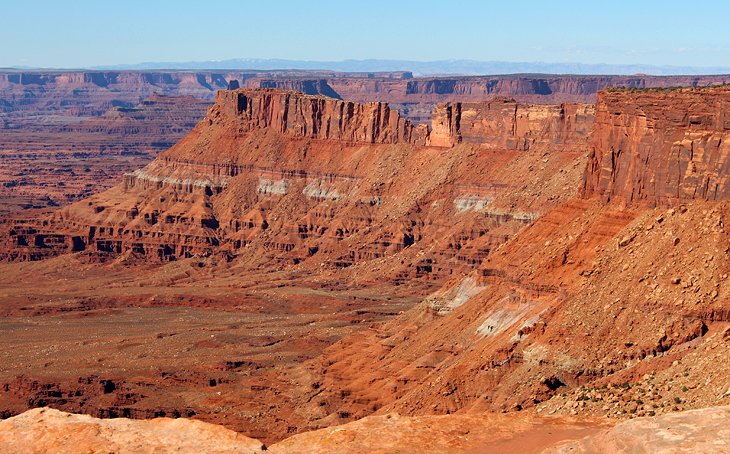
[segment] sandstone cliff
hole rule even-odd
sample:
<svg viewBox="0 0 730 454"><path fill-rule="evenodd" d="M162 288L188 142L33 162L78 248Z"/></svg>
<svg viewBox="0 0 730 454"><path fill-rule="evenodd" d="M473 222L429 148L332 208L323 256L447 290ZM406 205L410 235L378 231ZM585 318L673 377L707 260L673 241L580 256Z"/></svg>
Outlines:
<svg viewBox="0 0 730 454"><path fill-rule="evenodd" d="M301 78L279 79L251 78L246 81L247 86L253 88L266 88L277 89L300 92L309 95L322 95L337 99L341 99L340 95L330 86L327 79L313 79Z"/></svg>
<svg viewBox="0 0 730 454"><path fill-rule="evenodd" d="M567 75L521 75L403 78L399 79L379 77L343 77L335 75L326 78L326 86L314 84L302 77L290 79L280 78L254 78L247 80L246 87L257 87L293 89L311 94L322 94L333 96L330 89L342 99L359 102L379 101L388 103L408 118L419 123L429 123L433 109L437 103L453 102L481 102L499 98L511 98L521 102L545 104L576 103L595 103L597 91L619 86L636 88L686 86L702 86L730 82L730 76L589 76Z"/></svg>
<svg viewBox="0 0 730 454"><path fill-rule="evenodd" d="M572 163L581 156L586 145L583 120L591 114L588 106L528 106L504 101L459 107L462 118L475 118L445 132L437 130L442 143L432 144L427 126L415 126L384 103L363 104L272 89L221 90L216 103L188 136L143 169L126 174L123 186L62 210L41 223L30 220L13 223L9 233L13 245L7 259L34 259L65 252L136 253L152 259L167 260L211 253L240 254L253 243L267 250L261 254L294 263L320 261L342 268L397 253L418 242L430 251L414 263L404 262L407 275L442 278L458 269L471 268L511 232L540 215L539 201L551 195L546 191L532 197L499 169L533 169L530 178L543 175L540 183L567 195L562 174L548 174L568 165L572 176L578 169ZM521 201L519 210L516 202L500 205L500 197ZM459 222L445 222L450 212L459 215ZM528 149L536 154L521 156ZM443 234L451 239L442 243Z"/></svg>
<svg viewBox="0 0 730 454"><path fill-rule="evenodd" d="M499 97L513 98L525 102L555 103L570 102L593 103L598 91L612 87L621 86L637 88L683 86L701 86L720 83L730 82L730 75L702 76L602 76L580 75L519 75L484 76L428 77L408 79L358 78L331 77L327 79L330 86L345 99L365 101L376 99L392 103L445 102L465 102L482 101Z"/></svg>
<svg viewBox="0 0 730 454"><path fill-rule="evenodd" d="M300 91L310 94L321 94L357 102L386 102L409 118L427 121L434 104L445 102L478 102L500 97L514 98L518 101L540 103L595 102L597 91L611 87L622 86L637 88L683 86L701 86L730 82L730 76L611 76L533 75L476 76L407 78L378 73L339 73L328 71L197 71L0 71L0 123L13 120L23 113L53 112L57 115L100 115L113 106L131 106L154 93L173 95L192 95L202 99L213 99L216 90L227 88L229 80L237 80L243 88L275 88Z"/></svg>
<svg viewBox="0 0 730 454"><path fill-rule="evenodd" d="M615 200L625 203L646 203L650 205L673 205L693 199L712 200L724 200L730 198L730 182L727 176L730 163L730 113L730 88L682 89L665 91L647 90L629 90L607 91L599 93L591 151L585 177L584 191L585 195L599 195L604 201Z"/></svg>
<svg viewBox="0 0 730 454"><path fill-rule="evenodd" d="M649 415L730 402L727 387L728 364L720 359L730 348L726 306L728 258L724 255L729 209L724 190L727 88L602 93L597 111L592 153L586 171L586 193L603 195L605 200L639 201L662 205L698 199L677 209L626 208L621 204L575 199L549 211L487 256L471 275L445 286L403 316L330 347L312 370L318 381L323 406L354 417L396 411L411 414L450 413L483 409L519 410L535 406L544 411L611 415ZM441 113L443 133L449 138L463 127L460 112L451 105Z"/></svg>
<svg viewBox="0 0 730 454"><path fill-rule="evenodd" d="M300 93L269 89L243 90L219 91L215 106L208 117L210 122L223 121L234 118L240 123L239 132L248 132L256 129L269 128L295 138L305 138L340 141L354 143L378 143L382 144L409 143L417 145L427 145L428 131L426 126L415 126L408 120L401 117L397 111L391 111L386 103L376 102L364 104L312 96L305 96ZM219 121L219 114L227 117Z"/></svg>
<svg viewBox="0 0 730 454"><path fill-rule="evenodd" d="M565 151L582 151L593 125L593 106L581 104L541 105L519 103L510 99L499 99L482 103L457 103L441 104L436 107L432 116L432 131L430 137L430 144L436 146L451 146L460 142L478 144L493 148L526 151L536 147Z"/></svg>

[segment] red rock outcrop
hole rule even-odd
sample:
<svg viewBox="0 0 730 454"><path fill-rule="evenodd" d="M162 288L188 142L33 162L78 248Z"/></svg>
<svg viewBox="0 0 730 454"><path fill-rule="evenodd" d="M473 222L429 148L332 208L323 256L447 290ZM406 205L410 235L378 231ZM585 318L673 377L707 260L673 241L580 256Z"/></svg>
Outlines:
<svg viewBox="0 0 730 454"><path fill-rule="evenodd" d="M331 87L326 79L289 78L285 79L263 79L253 78L246 80L246 86L252 88L265 88L299 92L309 95L322 95L334 98L341 99L340 95Z"/></svg>
<svg viewBox="0 0 730 454"><path fill-rule="evenodd" d="M360 101L371 101L370 97L395 104L407 102L413 103L426 102L465 102L482 101L498 97L514 98L524 102L556 103L570 102L593 103L598 91L612 87L620 86L637 88L684 86L700 86L730 82L730 75L692 76L603 76L581 75L518 75L484 76L429 77L407 79L353 78L332 77L327 79L330 86L345 99Z"/></svg>
<svg viewBox="0 0 730 454"><path fill-rule="evenodd" d="M722 358L730 349L725 329L728 258L719 258L727 238L728 202L717 204L699 203L682 211L626 210L617 206L601 207L596 201L572 201L546 214L485 258L479 269L470 276L445 287L402 316L333 345L310 367L319 392L311 414L319 414L322 422L393 412L417 415L479 411L520 410L537 406L540 411L618 417L651 415L730 402L726 377L730 371Z"/></svg>
<svg viewBox="0 0 730 454"><path fill-rule="evenodd" d="M494 148L525 151L537 146L542 149L558 149L562 151L581 151L584 147L593 125L594 106L583 104L540 105L518 103L510 99L499 99L482 103L457 103L441 104L436 107L432 116L432 131L430 135L430 144L436 146L451 146L457 143L472 143Z"/></svg>
<svg viewBox="0 0 730 454"><path fill-rule="evenodd" d="M726 88L703 89L651 90L628 90L604 91L599 94L591 151L585 177L584 194L600 196L604 201L620 201L624 203L643 203L651 205L674 205L695 199L708 200L725 200L730 198L730 181L727 175L730 168L730 89Z"/></svg>
<svg viewBox="0 0 730 454"><path fill-rule="evenodd" d="M160 418L147 421L138 421L126 419L106 419L102 420L83 415L76 415L46 408L39 408L27 412L19 416L0 422L0 451L8 453L16 452L35 453L62 452L66 453L119 452L141 453L168 452L190 453L197 452L222 453L234 452L243 453L255 453L262 452L262 443L222 427L194 420Z"/></svg>
<svg viewBox="0 0 730 454"><path fill-rule="evenodd" d="M562 442L545 450L544 453L562 454L573 453L584 454L602 452L687 453L711 453L725 451L730 443L730 431L726 423L730 415L730 407L724 406L688 411L652 418L639 418L624 422L602 432L576 441Z"/></svg>
<svg viewBox="0 0 730 454"><path fill-rule="evenodd" d="M527 75L439 77L405 78L397 75L376 73L339 73L328 71L286 71L232 72L198 71L3 71L0 76L0 120L12 124L20 115L48 111L58 114L75 116L100 115L115 106L130 107L154 93L173 95L192 95L202 99L213 99L216 90L227 88L228 81L238 80L242 87L291 89L311 94L321 94L358 102L386 102L409 118L427 120L434 105L440 102L467 102L484 101L498 97L514 98L523 102L556 103L570 102L593 103L598 91L616 86L637 88L683 86L701 86L730 82L730 76L627 76Z"/></svg>
<svg viewBox="0 0 730 454"><path fill-rule="evenodd" d="M574 440L586 435L594 434L607 424L594 421L582 422L575 419L489 414L410 418L393 415L367 418L350 424L301 434L271 445L266 445L220 426L187 419L158 418L146 421L137 421L123 418L99 419L84 415L71 414L47 408L30 410L0 423L0 450L4 452L44 453L51 452L77 453L106 452L154 453L158 452L195 453L247 453L271 452L276 454L310 452L326 454L383 452L388 453L421 451L431 453L515 450L522 449L537 452L560 441ZM712 427L707 421L695 425Z"/></svg>
<svg viewBox="0 0 730 454"><path fill-rule="evenodd" d="M298 139L304 138L326 140L335 140L352 143L390 144L401 143L420 145L426 145L428 138L428 128L424 125L417 127L413 125L396 111L391 111L387 103L377 102L362 104L313 96L305 96L300 93L283 91L275 89L264 89L252 90L243 89L237 90L219 91L215 106L208 116L209 122L237 120L239 124L239 134L257 129L268 128ZM219 120L219 114L227 117Z"/></svg>
<svg viewBox="0 0 730 454"><path fill-rule="evenodd" d="M594 102L596 90L612 86L661 87L677 85L705 85L729 81L726 76L567 76L523 75L413 78L409 73L340 73L329 71L11 71L0 71L0 149L6 169L0 168L0 212L6 213L22 211L31 208L51 208L97 192L117 183L110 175L146 164L157 151L173 143L189 130L194 121L178 122L158 99L157 106L140 107L140 101L156 93L173 96L190 96L212 102L216 90L226 88L229 81L251 88L279 88L363 103L384 102L414 123L429 124L435 104L445 102L480 102L500 97L510 97L522 102L545 103ZM203 115L204 107L198 105L195 120ZM49 188L49 181L66 185L60 188ZM116 152L135 155L130 162ZM40 167L40 172L28 174L24 169ZM82 173L91 173L95 177L87 180ZM195 103L180 104L184 110ZM106 166L114 170L104 176ZM133 121L143 115L144 121ZM524 141L521 137L509 140Z"/></svg>
<svg viewBox="0 0 730 454"><path fill-rule="evenodd" d="M137 421L126 419L98 419L83 415L77 415L46 408L30 410L0 423L0 447L3 451L35 453L58 452L76 453L125 451L134 453L151 452L195 453L199 452L284 453L315 452L319 453L424 452L502 452L581 453L614 452L678 453L719 452L730 442L730 434L726 424L730 411L729 407L716 407L651 418L640 418L618 424L610 429L604 421L582 421L577 418L541 417L526 415L481 414L420 417L403 417L396 414L367 418L341 426L300 434L269 446L222 427L193 420L160 418L147 421Z"/></svg>
<svg viewBox="0 0 730 454"><path fill-rule="evenodd" d="M430 136L427 126L414 126L383 103L360 104L269 89L221 90L216 104L189 135L145 168L125 175L124 186L61 211L45 222L15 222L9 232L13 243L9 259L29 259L82 250L116 254L128 251L163 260L213 253L238 254L254 243L267 250L263 255L298 264L307 261L343 267L397 253L418 242L430 251L396 279L417 276L445 277L463 267L471 268L518 227L532 221L540 212L510 209L496 202L501 197L518 197L521 192L499 169L536 161L536 155L522 157L510 139L493 136L510 128L502 122L513 122L523 140L528 140L531 152L543 153L540 166L545 171L570 164L583 153L561 136L566 128L576 126L575 141L584 140L582 126L564 114L566 107L521 106L515 103L499 103L503 110L489 107L494 128L467 127L469 142L452 149L428 147ZM459 216L460 222L443 224L448 212ZM546 165L553 151L566 151ZM446 231L449 240L436 246ZM525 118L514 116L524 108ZM545 175L544 182L558 177Z"/></svg>
<svg viewBox="0 0 730 454"><path fill-rule="evenodd" d="M536 406L544 411L599 414L622 418L625 414L650 415L729 402L727 363L719 359L730 347L725 323L728 259L722 254L727 238L728 203L700 200L664 211L575 199L548 212L490 254L470 276L451 283L402 316L330 347L312 369L319 391L319 413L324 421L397 411L412 414L470 412L478 409L517 410ZM612 167L619 171L598 173L593 163L585 171L600 181L628 181L626 175L656 172L653 151L660 163L676 161L665 147L690 136L699 142L688 148L702 155L706 171L721 175L724 166L718 138L723 136L726 88L639 93L639 101L613 110L598 106L609 127L594 138L594 153L610 149L600 144L611 143L636 152L626 158L631 165ZM678 182L696 191L700 180L696 178ZM635 93L621 93L617 99L631 100ZM621 155L616 153L612 162L621 162Z"/></svg>
<svg viewBox="0 0 730 454"><path fill-rule="evenodd" d="M452 102L481 102L497 98L511 98L521 102L548 104L571 103L595 103L597 91L618 86L638 88L684 86L702 86L730 82L730 76L588 76L566 75L523 75L477 76L399 78L383 78L376 74L371 77L344 77L336 74L326 78L326 86L315 84L305 78L254 78L246 80L246 86L272 88L293 89L311 94L322 94L333 96L331 90L343 99L359 102L383 101L406 117L417 123L429 123L433 109L437 103Z"/></svg>

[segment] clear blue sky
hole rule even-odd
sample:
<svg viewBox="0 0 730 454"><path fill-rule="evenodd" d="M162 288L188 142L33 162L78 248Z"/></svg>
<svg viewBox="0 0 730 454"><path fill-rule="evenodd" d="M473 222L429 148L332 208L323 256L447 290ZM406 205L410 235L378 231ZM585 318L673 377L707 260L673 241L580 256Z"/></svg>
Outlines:
<svg viewBox="0 0 730 454"><path fill-rule="evenodd" d="M594 1L539 1L377 0L239 1L135 0L103 1L75 0L0 0L0 66L76 67L157 61L219 60L233 58L277 58L310 60L377 59L426 60L455 59L707 66L730 66L730 1Z"/></svg>

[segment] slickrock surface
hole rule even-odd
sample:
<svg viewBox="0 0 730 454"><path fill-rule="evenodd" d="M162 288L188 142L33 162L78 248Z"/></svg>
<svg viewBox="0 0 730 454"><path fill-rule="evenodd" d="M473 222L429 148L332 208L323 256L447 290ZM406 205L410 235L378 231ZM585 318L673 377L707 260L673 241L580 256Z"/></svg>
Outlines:
<svg viewBox="0 0 730 454"><path fill-rule="evenodd" d="M727 200L730 196L730 183L727 176L730 163L730 144L730 88L715 89L645 90L623 90L600 93L597 105L595 125L592 142L592 150L586 172L585 194L598 194L605 201L614 200L626 203L643 203L666 206L692 200Z"/></svg>
<svg viewBox="0 0 730 454"><path fill-rule="evenodd" d="M596 435L589 436L581 440L561 443L557 446L546 450L545 453L579 453L624 452L661 453L723 453L730 452L730 406L687 411L653 418L641 418L621 423L610 429Z"/></svg>
<svg viewBox="0 0 730 454"><path fill-rule="evenodd" d="M600 420L578 420L574 418L540 417L525 415L484 414L410 417L388 414L389 415L367 417L351 423L296 435L273 445L269 449L275 453L298 453L303 451L317 453L391 453L412 452L435 453L503 453L508 452L537 453L557 442L578 439L596 433L610 425Z"/></svg>
<svg viewBox="0 0 730 454"><path fill-rule="evenodd" d="M187 453L254 453L261 452L262 443L216 425L185 419L156 419L145 421L138 421L127 419L99 419L84 415L70 414L48 408L39 408L0 422L0 452L38 454L54 452L73 454L87 454L91 452L120 453L157 453L164 452Z"/></svg>
<svg viewBox="0 0 730 454"><path fill-rule="evenodd" d="M264 446L261 442L215 425L193 420L160 418L144 421L125 419L99 419L84 415L70 414L48 408L35 409L0 422L0 452L33 453L62 452L69 454L95 452L129 453L134 454L162 452L193 453L256 453L260 452L285 453L387 453L410 452L437 453L447 452L480 453L518 452L525 453L605 453L609 452L676 453L720 453L730 451L729 407L713 407L650 418L640 418L610 426L606 421L524 415L482 414L414 417L405 417L394 414L367 417L352 423L300 434L269 446Z"/></svg>
<svg viewBox="0 0 730 454"><path fill-rule="evenodd" d="M163 452L190 453L256 453L265 451L275 453L374 453L421 452L430 453L453 452L511 452L538 453L548 446L598 433L610 425L594 419L581 421L574 418L538 417L522 415L482 414L408 418L396 414L367 418L344 425L300 434L266 447L260 442L216 425L183 418L175 419L159 418L143 421L122 418L100 419L85 415L71 414L48 408L37 408L0 422L0 452L36 453L59 452L70 453L106 452L135 454Z"/></svg>

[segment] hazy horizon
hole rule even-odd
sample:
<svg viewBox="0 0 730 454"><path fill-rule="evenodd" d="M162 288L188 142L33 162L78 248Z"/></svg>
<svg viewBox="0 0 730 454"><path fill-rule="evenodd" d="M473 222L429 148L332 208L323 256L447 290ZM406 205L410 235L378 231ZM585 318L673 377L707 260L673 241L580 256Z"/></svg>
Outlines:
<svg viewBox="0 0 730 454"><path fill-rule="evenodd" d="M730 67L717 66L713 67L695 67L689 66L655 65L586 64L578 62L522 62L458 60L420 61L407 60L353 59L333 61L240 58L214 61L164 62L144 62L132 64L120 64L73 68L53 68L20 66L1 68L0 70L41 71L179 71L289 71L362 72L374 73L407 72L417 76L470 76L483 75L488 76L534 74L555 75L656 75L661 76L684 75L692 76L730 74Z"/></svg>
<svg viewBox="0 0 730 454"><path fill-rule="evenodd" d="M201 8L197 2L164 0L156 2L128 1L109 12L106 4L85 0L67 3L38 0L31 8L18 2L5 5L0 37L11 45L0 50L0 67L81 68L140 65L146 62L212 62L242 59L262 59L325 62L376 60L421 62L460 61L573 65L715 68L730 60L730 45L717 34L725 28L724 19L730 11L730 4L717 3L708 16L706 8L686 8L686 4L669 0L659 5L616 1L609 6L569 0L558 4L535 3L518 7L467 0L453 6L430 0L394 3L372 0L366 3L321 1L314 5L291 1L278 2L276 9L257 3L226 4L218 8ZM35 32L26 33L31 24ZM687 26L702 22L702 27Z"/></svg>

